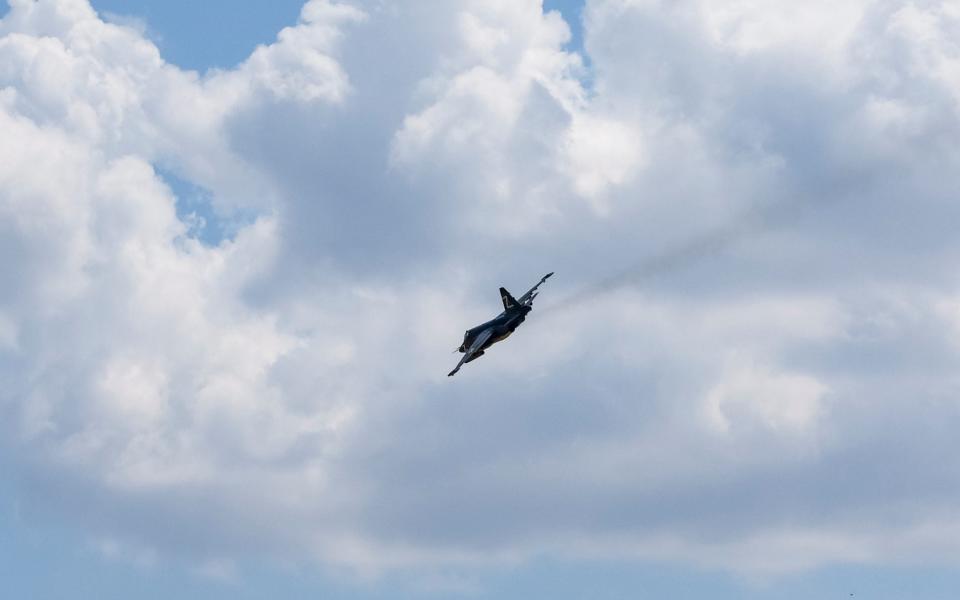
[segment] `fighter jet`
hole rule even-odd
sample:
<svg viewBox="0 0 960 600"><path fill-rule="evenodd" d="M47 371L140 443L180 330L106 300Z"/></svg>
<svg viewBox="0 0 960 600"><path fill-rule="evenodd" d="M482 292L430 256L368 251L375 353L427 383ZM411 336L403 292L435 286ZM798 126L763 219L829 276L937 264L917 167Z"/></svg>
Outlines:
<svg viewBox="0 0 960 600"><path fill-rule="evenodd" d="M454 370L447 375L454 376L464 364L468 363L484 355L486 349L496 343L509 337L525 319L527 315L532 309L532 302L538 294L537 289L549 278L555 273L551 272L543 277L538 283L518 299L514 298L504 287L499 288L504 310L497 317L465 332L463 343L457 350L464 355Z"/></svg>

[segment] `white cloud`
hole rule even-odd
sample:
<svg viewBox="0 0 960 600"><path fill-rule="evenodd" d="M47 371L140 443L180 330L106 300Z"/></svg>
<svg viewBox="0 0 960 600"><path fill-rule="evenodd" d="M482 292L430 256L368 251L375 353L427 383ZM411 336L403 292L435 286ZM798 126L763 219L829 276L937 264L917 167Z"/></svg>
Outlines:
<svg viewBox="0 0 960 600"><path fill-rule="evenodd" d="M14 1L0 28L0 244L5 285L0 291L0 404L11 457L29 475L26 490L67 515L79 515L107 554L140 547L150 556L187 555L209 576L233 579L238 559L258 555L369 568L517 561L539 554L681 560L739 570L787 571L832 561L949 561L958 490L944 477L957 444L950 427L958 359L955 266L957 89L954 74L956 12L948 3L795 5L595 0L586 9L586 40L593 71L564 48L570 32L556 13L544 15L539 2L308 2L298 23L233 70L198 75L169 66L138 29L102 22L83 0ZM545 306L584 285L583 302L533 314L525 328L453 380L444 377L461 331L495 311L497 284L516 289L550 269L559 272L539 301ZM221 218L253 210L234 238L209 247L193 239L157 166L210 190ZM594 282L625 269L605 287Z"/></svg>
<svg viewBox="0 0 960 600"><path fill-rule="evenodd" d="M323 101L338 103L343 101L350 88L348 77L332 54L336 49L344 24L363 20L365 13L352 6L324 1L314 1L305 5L299 25L286 28L279 33L276 43L257 48L233 77L229 74L224 76L236 81L237 85L247 85L260 88L278 98L304 102Z"/></svg>
<svg viewBox="0 0 960 600"><path fill-rule="evenodd" d="M643 154L641 133L631 130L630 126L618 121L600 119L587 115L576 117L569 130L567 141L569 172L573 174L576 191L586 198L602 197L609 187L624 184L628 179L632 171L641 166Z"/></svg>
<svg viewBox="0 0 960 600"><path fill-rule="evenodd" d="M716 385L709 391L704 407L711 426L721 433L730 433L734 425L750 427L752 421L778 432L802 432L812 427L823 411L822 400L827 388L815 379L805 375L772 373L747 363L747 366L735 367Z"/></svg>

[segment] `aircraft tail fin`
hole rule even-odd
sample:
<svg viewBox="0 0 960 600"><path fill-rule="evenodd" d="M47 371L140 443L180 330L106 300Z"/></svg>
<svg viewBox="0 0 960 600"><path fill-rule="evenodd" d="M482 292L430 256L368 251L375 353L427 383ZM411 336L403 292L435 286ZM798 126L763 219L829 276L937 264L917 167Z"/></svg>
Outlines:
<svg viewBox="0 0 960 600"><path fill-rule="evenodd" d="M503 304L505 311L513 308L516 308L520 305L517 301L505 288L501 287L500 289L500 293Z"/></svg>

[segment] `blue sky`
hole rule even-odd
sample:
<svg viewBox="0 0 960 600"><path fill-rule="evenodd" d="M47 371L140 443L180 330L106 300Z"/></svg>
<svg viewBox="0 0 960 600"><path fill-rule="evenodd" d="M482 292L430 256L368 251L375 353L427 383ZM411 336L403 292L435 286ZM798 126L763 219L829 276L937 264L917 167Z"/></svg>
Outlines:
<svg viewBox="0 0 960 600"><path fill-rule="evenodd" d="M145 24L151 36L157 43L166 60L185 68L203 71L211 67L224 69L233 67L245 60L255 45L272 43L281 28L296 24L303 4L295 0L282 0L265 5L254 3L239 3L222 0L200 3L193 3L182 0L167 2L102 0L92 4L100 12L139 19Z"/></svg>
<svg viewBox="0 0 960 600"><path fill-rule="evenodd" d="M883 8L855 0L836 10L825 0L797 6L691 3L687 9L596 0L587 32L581 1L546 0L543 9L560 11L573 35L566 45L535 3L355 3L357 10L335 10L318 0L298 25L302 2L90 0L106 25L79 0L13 4L0 28L0 108L0 249L9 292L0 292L0 434L0 578L12 598L700 598L954 598L960 582L955 559L960 488L955 477L956 368L960 365L960 280L953 274L960 107L951 42L960 18L948 3ZM445 378L460 331L495 312L499 284L519 294L543 272L556 270L529 325L452 380Z"/></svg>

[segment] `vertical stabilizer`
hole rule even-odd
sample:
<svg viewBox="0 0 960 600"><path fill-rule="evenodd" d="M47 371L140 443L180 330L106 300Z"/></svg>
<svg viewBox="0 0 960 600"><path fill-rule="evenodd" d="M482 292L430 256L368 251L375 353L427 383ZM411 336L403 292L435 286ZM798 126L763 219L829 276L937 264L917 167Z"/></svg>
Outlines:
<svg viewBox="0 0 960 600"><path fill-rule="evenodd" d="M506 310L514 309L519 307L519 303L517 301L505 288L500 287L500 293L505 311Z"/></svg>

